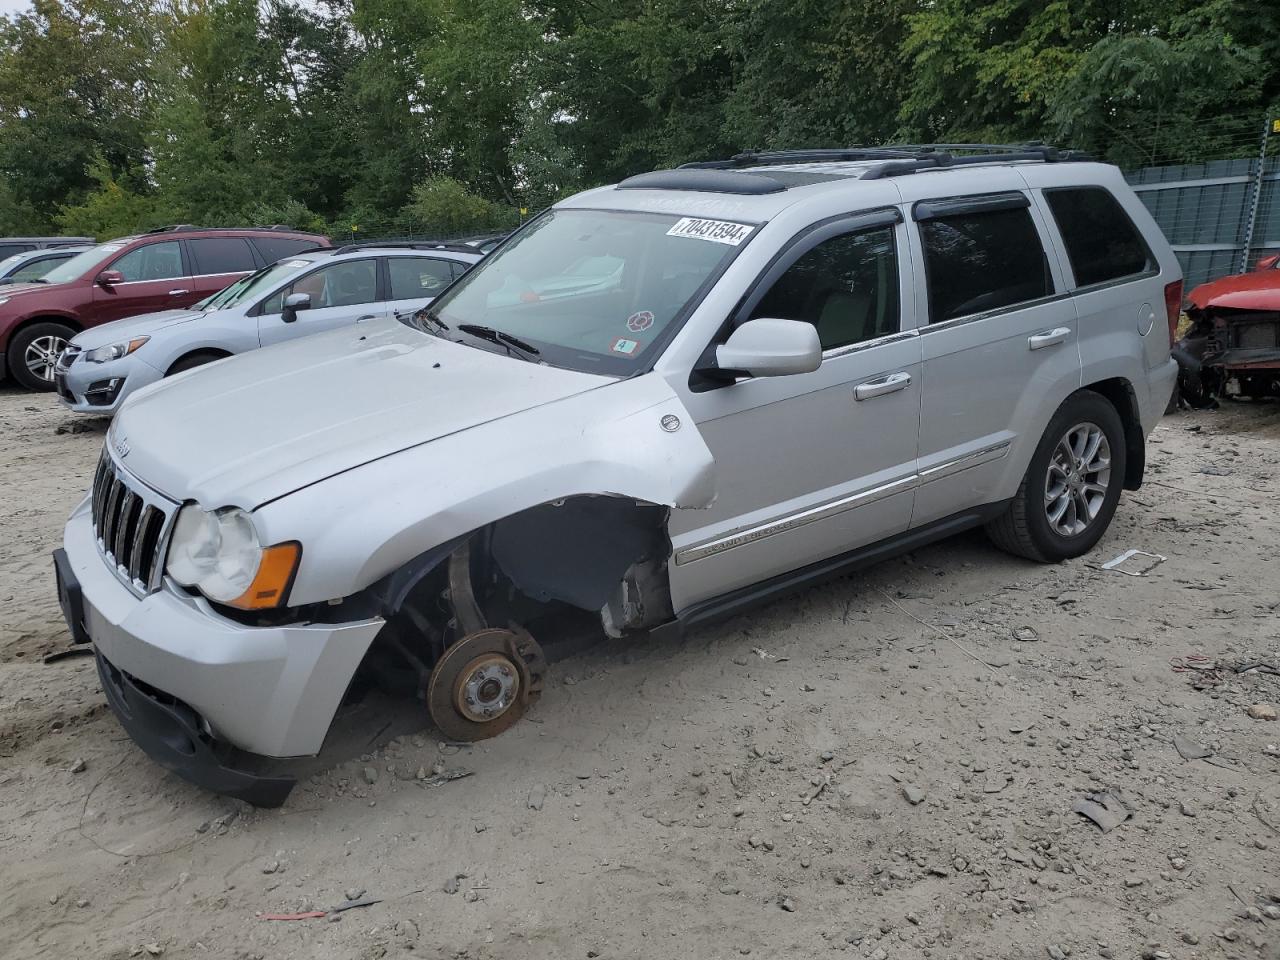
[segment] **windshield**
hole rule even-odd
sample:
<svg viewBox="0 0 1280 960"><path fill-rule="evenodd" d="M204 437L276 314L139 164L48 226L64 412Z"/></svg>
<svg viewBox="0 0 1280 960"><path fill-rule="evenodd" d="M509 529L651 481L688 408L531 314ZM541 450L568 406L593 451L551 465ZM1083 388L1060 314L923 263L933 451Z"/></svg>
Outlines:
<svg viewBox="0 0 1280 960"><path fill-rule="evenodd" d="M535 346L548 363L585 371L625 375L645 367L665 343L685 308L755 229L750 225L649 213L553 209L521 231L457 282L431 306L431 312L449 326L448 337L462 325L485 326Z"/></svg>
<svg viewBox="0 0 1280 960"><path fill-rule="evenodd" d="M127 241L120 240L102 244L81 253L58 265L43 277L44 281L51 284L62 283L78 279L90 272L109 256L123 249Z"/></svg>
<svg viewBox="0 0 1280 960"><path fill-rule="evenodd" d="M298 259L278 262L234 282L198 305L199 309L208 311L229 308L245 302L273 287L278 282L295 273L301 268L312 265L313 261Z"/></svg>

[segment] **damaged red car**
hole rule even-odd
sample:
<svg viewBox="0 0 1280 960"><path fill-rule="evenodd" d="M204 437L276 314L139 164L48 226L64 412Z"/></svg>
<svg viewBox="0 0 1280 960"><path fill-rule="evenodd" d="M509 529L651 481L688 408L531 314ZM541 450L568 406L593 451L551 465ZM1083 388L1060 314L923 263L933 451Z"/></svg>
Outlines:
<svg viewBox="0 0 1280 960"><path fill-rule="evenodd" d="M1280 397L1280 253L1261 258L1251 272L1224 277L1195 287L1187 298L1186 313L1192 324L1173 352L1180 365L1179 396L1192 407L1210 405L1216 396Z"/></svg>

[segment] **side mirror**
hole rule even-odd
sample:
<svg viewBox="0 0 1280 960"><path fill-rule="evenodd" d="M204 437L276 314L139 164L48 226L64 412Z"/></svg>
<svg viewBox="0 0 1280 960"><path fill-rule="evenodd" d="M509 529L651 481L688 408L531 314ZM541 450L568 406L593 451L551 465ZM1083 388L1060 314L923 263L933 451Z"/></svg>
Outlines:
<svg viewBox="0 0 1280 960"><path fill-rule="evenodd" d="M1280 266L1280 254L1265 256L1259 260L1255 267L1255 271L1260 271L1274 269Z"/></svg>
<svg viewBox="0 0 1280 960"><path fill-rule="evenodd" d="M816 328L810 323L795 320L771 318L757 318L748 321L733 331L726 343L718 346L715 352L716 368L723 373L741 373L754 377L781 376L811 372L819 368L822 358L822 349Z"/></svg>
<svg viewBox="0 0 1280 960"><path fill-rule="evenodd" d="M123 274L117 270L104 270L97 275L96 282L104 287L108 287L123 283L125 279Z"/></svg>
<svg viewBox="0 0 1280 960"><path fill-rule="evenodd" d="M296 321L298 311L311 308L311 295L307 293L295 293L286 297L283 304L281 316L282 322L291 323Z"/></svg>

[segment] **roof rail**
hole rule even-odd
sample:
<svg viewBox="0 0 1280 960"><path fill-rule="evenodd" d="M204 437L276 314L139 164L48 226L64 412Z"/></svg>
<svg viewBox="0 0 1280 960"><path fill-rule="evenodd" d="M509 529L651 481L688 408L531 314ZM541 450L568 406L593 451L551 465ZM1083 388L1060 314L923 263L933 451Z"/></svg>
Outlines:
<svg viewBox="0 0 1280 960"><path fill-rule="evenodd" d="M1051 163L1092 159L1081 151L1065 150L1036 141L1018 144L946 143L889 145L878 147L829 148L748 152L738 154L726 160L705 161L683 164L683 168L725 169L788 164L824 163L847 161L885 161L881 166L870 168L860 179L871 179L913 173L920 170L961 165L1022 161Z"/></svg>
<svg viewBox="0 0 1280 960"><path fill-rule="evenodd" d="M200 232L245 231L269 231L306 232L285 224L275 224L268 226L245 226L211 227L188 224L174 224L154 228L145 232L149 234L200 231Z"/></svg>
<svg viewBox="0 0 1280 960"><path fill-rule="evenodd" d="M388 241L386 242L364 242L347 244L332 250L333 255L345 254L362 250L377 249L398 249L431 250L460 253L480 254L477 248L465 243L451 242L405 241Z"/></svg>

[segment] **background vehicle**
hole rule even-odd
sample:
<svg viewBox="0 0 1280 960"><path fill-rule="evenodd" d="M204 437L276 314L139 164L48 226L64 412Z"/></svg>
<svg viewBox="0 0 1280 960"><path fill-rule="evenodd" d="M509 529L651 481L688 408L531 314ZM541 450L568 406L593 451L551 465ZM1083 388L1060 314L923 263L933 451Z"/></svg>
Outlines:
<svg viewBox="0 0 1280 960"><path fill-rule="evenodd" d="M51 249L68 246L91 246L95 242L93 237L0 237L0 258L6 258L15 254L36 250Z"/></svg>
<svg viewBox="0 0 1280 960"><path fill-rule="evenodd" d="M394 680L422 697L444 738L474 741L506 730L539 695L547 666L539 638L679 630L958 531L984 524L999 547L1045 563L1086 554L1105 533L1122 492L1143 482L1146 435L1156 426L1177 375L1169 350L1181 300L1181 268L1159 229L1115 167L1070 160L1049 147L941 147L834 151L785 151L642 175L566 199L532 220L409 322L375 321L244 356L152 387L126 404L110 427L91 495L72 513L55 566L72 635L94 643L106 698L136 742L168 768L210 787L264 803L280 803L291 781L254 772L242 753L281 758L317 753L357 669ZM590 256L617 258L618 283L588 283L546 301L535 292Z"/></svg>
<svg viewBox="0 0 1280 960"><path fill-rule="evenodd" d="M420 310L482 256L472 247L448 244L370 244L314 251L287 258L237 281L191 310L147 314L98 326L74 337L59 358L54 376L58 395L74 411L98 415L112 415L132 392L171 374L264 346L355 323L384 318L393 312Z"/></svg>
<svg viewBox="0 0 1280 960"><path fill-rule="evenodd" d="M1209 406L1223 393L1255 398L1280 396L1280 254L1262 258L1252 272L1224 277L1195 287L1187 297L1186 312L1191 324L1173 352L1180 366L1178 392L1182 401L1192 406Z"/></svg>
<svg viewBox="0 0 1280 960"><path fill-rule="evenodd" d="M173 226L104 243L83 252L50 270L38 283L16 284L0 289L0 348L6 372L27 389L52 390L56 359L74 334L99 324L143 313L188 307L226 286L230 281L288 255L330 245L326 237L277 228L215 229Z"/></svg>
<svg viewBox="0 0 1280 960"><path fill-rule="evenodd" d="M7 285L32 282L39 280L55 267L84 251L91 249L92 244L78 244L66 246L40 249L12 254L0 262L0 285Z"/></svg>

